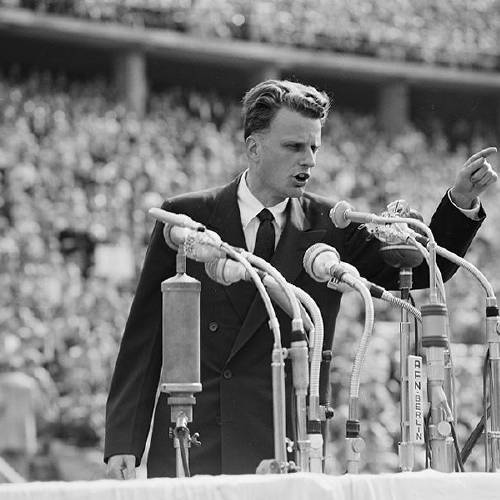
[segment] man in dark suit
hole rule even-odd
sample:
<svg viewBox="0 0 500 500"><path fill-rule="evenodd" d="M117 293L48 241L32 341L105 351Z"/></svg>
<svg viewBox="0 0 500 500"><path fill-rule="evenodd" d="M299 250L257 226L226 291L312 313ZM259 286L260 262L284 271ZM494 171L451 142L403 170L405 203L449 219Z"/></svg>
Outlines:
<svg viewBox="0 0 500 500"><path fill-rule="evenodd" d="M343 260L354 264L363 276L390 289L397 289L397 271L385 265L379 255L380 242L367 239L367 232L353 225L343 230L335 229L328 216L333 203L322 197L304 192L321 144L321 130L329 109L328 97L314 88L285 81L266 81L249 90L244 99L244 127L248 170L226 186L176 197L163 203L164 210L186 214L219 234L224 241L264 256L291 282L309 292L321 310L325 327L324 349L331 349L336 318L342 295L309 278L302 268L304 251L315 242L324 242L335 247ZM201 281L201 379L204 390L197 394L192 430L199 433L203 446L189 450L192 474L225 474L254 473L260 460L273 457L273 436L271 358L273 339L268 327L264 305L249 283L240 282L225 288L207 278L202 264L189 260L187 273ZM156 223L122 341L107 403L105 457L111 478L133 477L143 453L153 411L162 359L161 330L161 282L175 273L175 253L165 244L161 224ZM476 198L497 177L485 157L494 150L488 149L472 157L460 171L454 185L441 202L430 224L440 245L463 256L485 215ZM175 454L169 434L170 416L165 394L161 393L156 406L148 464L148 477L175 475ZM284 346L289 342L290 325L284 313L277 310ZM427 286L427 269L424 265L415 271L415 287ZM456 270L450 263L439 262L445 280ZM328 388L326 383L321 389L323 399Z"/></svg>

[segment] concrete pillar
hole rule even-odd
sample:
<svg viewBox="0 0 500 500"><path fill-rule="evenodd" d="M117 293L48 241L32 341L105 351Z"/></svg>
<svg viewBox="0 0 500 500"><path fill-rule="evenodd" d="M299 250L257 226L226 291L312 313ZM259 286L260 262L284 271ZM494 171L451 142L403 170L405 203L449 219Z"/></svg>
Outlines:
<svg viewBox="0 0 500 500"><path fill-rule="evenodd" d="M409 96L408 85L404 82L392 82L386 84L380 88L378 99L378 113L377 115L379 127L392 138L402 132L405 128L409 121Z"/></svg>
<svg viewBox="0 0 500 500"><path fill-rule="evenodd" d="M130 110L135 112L140 117L145 115L148 90L146 68L146 59L143 53L137 50L131 50L129 51L120 53L115 56L114 67L114 77L119 95Z"/></svg>

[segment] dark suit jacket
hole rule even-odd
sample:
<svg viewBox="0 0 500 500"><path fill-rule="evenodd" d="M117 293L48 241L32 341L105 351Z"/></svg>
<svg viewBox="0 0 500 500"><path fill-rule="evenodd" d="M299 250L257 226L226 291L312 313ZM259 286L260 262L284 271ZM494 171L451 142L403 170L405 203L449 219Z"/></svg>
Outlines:
<svg viewBox="0 0 500 500"><path fill-rule="evenodd" d="M214 474L253 473L261 460L273 457L273 438L271 360L273 339L268 327L265 309L260 298L252 299L252 284L240 282L225 288L206 277L203 264L188 260L188 274L201 281L201 375L203 390L197 394L191 432L199 432L202 447L190 449L191 474ZM175 254L164 242L161 224L157 223L153 231L140 279L121 344L107 404L105 448L105 459L115 454L134 454L140 463L151 420L162 360L161 317L161 282L175 274ZM308 292L321 309L325 326L324 349L331 349L336 318L342 295L314 281L302 269L303 252L312 244L322 241L337 248L343 260L354 264L363 276L389 289L397 289L398 271L383 264L378 251L380 244L377 240L367 238L367 233L353 224L343 230L336 229L328 218L332 202L316 195L306 193L302 198L289 200L287 221L271 263L291 282ZM245 242L237 201L238 178L226 186L176 197L163 204L165 210L186 214L219 234L225 242L244 248ZM445 195L432 219L431 227L439 244L459 254L464 254L480 224L467 218L451 204ZM175 476L175 453L169 436L170 414L166 401L166 395L162 393L156 406L148 465L148 476ZM283 312L277 308L284 346L289 342L290 322ZM426 264L414 271L415 288L426 287L428 280ZM440 265L445 280L457 269L447 262ZM329 383L322 383L321 393L324 400ZM291 378L287 368L287 386Z"/></svg>

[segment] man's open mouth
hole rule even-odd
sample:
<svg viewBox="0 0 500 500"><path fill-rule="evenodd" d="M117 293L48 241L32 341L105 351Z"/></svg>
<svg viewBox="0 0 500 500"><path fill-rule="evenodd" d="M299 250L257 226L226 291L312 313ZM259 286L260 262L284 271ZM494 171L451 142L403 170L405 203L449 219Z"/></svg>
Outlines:
<svg viewBox="0 0 500 500"><path fill-rule="evenodd" d="M309 179L310 175L311 174L305 173L299 173L293 176L297 181L301 182L305 182Z"/></svg>

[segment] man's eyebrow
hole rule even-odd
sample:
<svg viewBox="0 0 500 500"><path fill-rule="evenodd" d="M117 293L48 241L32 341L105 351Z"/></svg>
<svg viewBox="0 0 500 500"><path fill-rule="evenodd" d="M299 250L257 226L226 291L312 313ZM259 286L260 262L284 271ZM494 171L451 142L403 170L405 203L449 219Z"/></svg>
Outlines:
<svg viewBox="0 0 500 500"><path fill-rule="evenodd" d="M308 141L306 139L294 137L284 137L286 138L282 138L282 142L285 143L293 143L304 144Z"/></svg>

